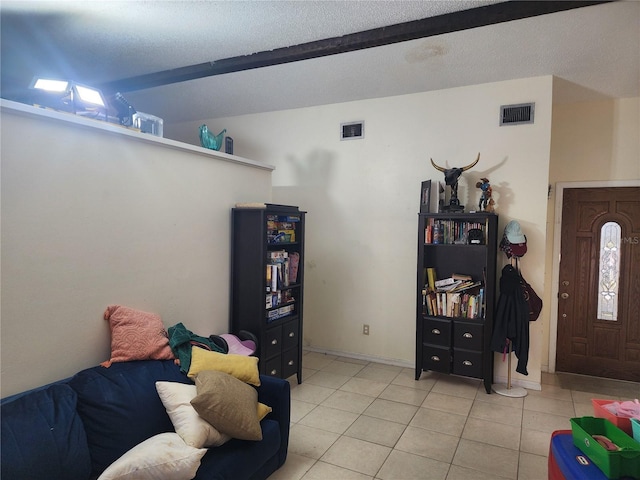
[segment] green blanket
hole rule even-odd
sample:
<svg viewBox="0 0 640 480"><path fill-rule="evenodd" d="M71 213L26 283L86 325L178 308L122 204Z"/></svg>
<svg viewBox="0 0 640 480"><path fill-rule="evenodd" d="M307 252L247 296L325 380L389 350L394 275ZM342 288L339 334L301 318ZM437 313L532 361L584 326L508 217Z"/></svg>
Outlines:
<svg viewBox="0 0 640 480"><path fill-rule="evenodd" d="M223 353L227 353L223 348L215 343L209 338L200 336L195 334L186 328L181 322L168 328L169 342L170 347L173 353L180 363L180 369L185 375L189 371L191 360L191 350L193 346L196 346L213 351Z"/></svg>

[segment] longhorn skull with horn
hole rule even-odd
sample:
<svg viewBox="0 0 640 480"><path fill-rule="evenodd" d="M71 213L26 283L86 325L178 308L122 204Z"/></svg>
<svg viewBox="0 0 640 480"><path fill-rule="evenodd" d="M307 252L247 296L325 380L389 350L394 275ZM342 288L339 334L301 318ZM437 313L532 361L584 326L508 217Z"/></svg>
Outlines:
<svg viewBox="0 0 640 480"><path fill-rule="evenodd" d="M464 207L460 205L457 194L459 178L463 172L468 170L477 164L481 155L479 152L476 160L464 167L446 168L438 166L431 158L431 165L439 171L443 172L445 176L445 182L451 189L451 196L448 208L444 207L446 210L453 211L463 211Z"/></svg>

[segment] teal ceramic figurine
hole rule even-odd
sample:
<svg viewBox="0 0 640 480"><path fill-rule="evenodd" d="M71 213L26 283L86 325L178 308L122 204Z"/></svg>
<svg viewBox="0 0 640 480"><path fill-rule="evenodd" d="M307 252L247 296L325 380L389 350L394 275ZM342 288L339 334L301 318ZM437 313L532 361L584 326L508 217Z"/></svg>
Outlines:
<svg viewBox="0 0 640 480"><path fill-rule="evenodd" d="M202 147L214 150L220 150L223 143L224 135L226 133L226 129L223 129L218 135L214 135L210 133L207 126L204 124L200 126L199 133L200 141Z"/></svg>

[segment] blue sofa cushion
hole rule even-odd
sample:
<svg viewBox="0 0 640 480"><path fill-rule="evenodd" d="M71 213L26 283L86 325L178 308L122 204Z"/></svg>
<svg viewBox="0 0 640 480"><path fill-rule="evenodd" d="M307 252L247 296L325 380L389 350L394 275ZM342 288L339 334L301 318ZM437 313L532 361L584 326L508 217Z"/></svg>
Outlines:
<svg viewBox="0 0 640 480"><path fill-rule="evenodd" d="M2 479L57 480L75 480L88 479L91 471L91 463L87 440L82 422L76 411L76 392L64 383L51 385L3 400L1 408L1 475Z"/></svg>
<svg viewBox="0 0 640 480"><path fill-rule="evenodd" d="M114 363L108 368L97 366L78 373L68 382L78 395L78 412L84 423L91 454L93 474L97 476L122 455L141 442L159 433L175 431L154 386L156 381L166 381L192 383L171 360L151 360L118 363Z"/></svg>
<svg viewBox="0 0 640 480"><path fill-rule="evenodd" d="M280 427L277 421L266 419L261 422L263 440L258 442L245 440L233 439L219 447L210 448L202 459L200 468L194 480L250 479L258 472L266 472L263 478L277 468L277 453L281 445ZM270 461L274 464L265 468Z"/></svg>

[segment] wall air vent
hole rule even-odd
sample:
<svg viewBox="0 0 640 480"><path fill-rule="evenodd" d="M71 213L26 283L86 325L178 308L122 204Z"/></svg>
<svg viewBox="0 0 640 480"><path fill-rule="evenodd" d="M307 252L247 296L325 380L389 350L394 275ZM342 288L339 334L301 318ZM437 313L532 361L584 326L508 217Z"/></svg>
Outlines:
<svg viewBox="0 0 640 480"><path fill-rule="evenodd" d="M364 136L364 122L362 121L355 122L343 123L340 126L340 139L343 140L362 139Z"/></svg>
<svg viewBox="0 0 640 480"><path fill-rule="evenodd" d="M500 126L507 125L517 125L534 123L534 111L535 103L525 103L527 104L506 105L500 106Z"/></svg>

